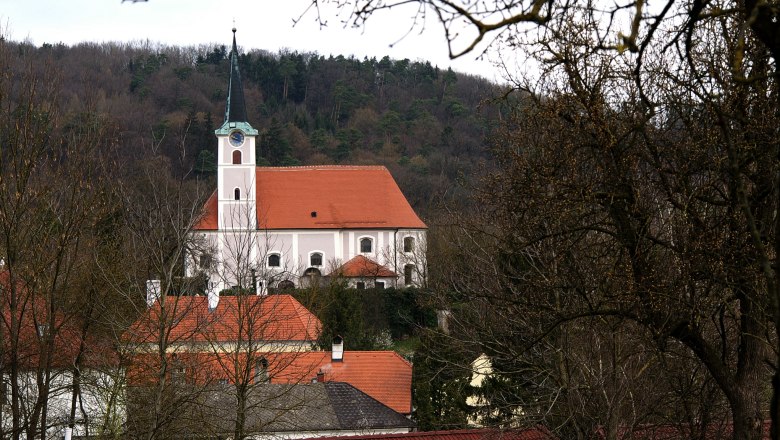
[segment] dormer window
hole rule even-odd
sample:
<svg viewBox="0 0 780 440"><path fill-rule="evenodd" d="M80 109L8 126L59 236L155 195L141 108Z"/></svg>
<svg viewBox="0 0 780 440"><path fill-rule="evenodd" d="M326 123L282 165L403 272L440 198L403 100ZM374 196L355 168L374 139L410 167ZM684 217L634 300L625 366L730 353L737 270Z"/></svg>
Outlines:
<svg viewBox="0 0 780 440"><path fill-rule="evenodd" d="M232 154L232 164L241 164L242 162L242 154L240 150L234 150Z"/></svg>
<svg viewBox="0 0 780 440"><path fill-rule="evenodd" d="M269 381L268 368L269 364L265 357L256 360L255 371L255 384L264 383L268 383Z"/></svg>
<svg viewBox="0 0 780 440"><path fill-rule="evenodd" d="M41 338L48 336L48 331L49 327L48 324L38 324L37 327L37 335Z"/></svg>
<svg viewBox="0 0 780 440"><path fill-rule="evenodd" d="M370 238L366 237L360 239L360 252L363 253L369 253L373 252L373 240Z"/></svg>

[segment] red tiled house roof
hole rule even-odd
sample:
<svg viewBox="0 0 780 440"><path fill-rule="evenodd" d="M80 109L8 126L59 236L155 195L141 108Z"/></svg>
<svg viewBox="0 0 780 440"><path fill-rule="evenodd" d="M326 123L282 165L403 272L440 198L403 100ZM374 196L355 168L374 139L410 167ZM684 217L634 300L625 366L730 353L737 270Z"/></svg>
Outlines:
<svg viewBox="0 0 780 440"><path fill-rule="evenodd" d="M169 343L227 343L240 340L298 342L314 342L318 337L321 326L319 319L290 295L276 295L264 296L248 295L246 296L222 296L215 310L208 310L208 297L200 296L166 297L166 317L159 300L137 320L123 336L124 342L139 343L152 343L157 340L162 319L171 324L165 327Z"/></svg>
<svg viewBox="0 0 780 440"><path fill-rule="evenodd" d="M282 384L309 383L320 372L324 373L323 381L348 383L397 412L404 414L411 414L411 393L412 365L393 351L345 351L342 361L331 362L331 352L287 352L242 353L204 352L195 353L181 352L166 355L170 365L186 369L187 379L193 383L206 384L222 380L233 383L243 374L250 373L244 380L254 381L257 362L262 358L267 361L267 376L271 383ZM136 354L128 371L128 382L132 385L149 385L159 370L159 356L151 353Z"/></svg>
<svg viewBox="0 0 780 440"><path fill-rule="evenodd" d="M544 427L539 427L504 430L486 429L471 429L444 431L415 432L391 434L376 434L351 436L333 437L317 437L318 440L334 440L338 439L345 440L421 440L555 440L558 438Z"/></svg>
<svg viewBox="0 0 780 440"><path fill-rule="evenodd" d="M659 424L651 424L636 426L632 428L627 427L620 429L619 435L621 439L630 440L684 440L694 438L708 440L714 440L732 438L733 434L733 423L727 422L720 423L712 423L704 427L697 425L691 425L686 423L674 424L669 423ZM770 436L771 420L765 420L762 426L762 434L761 439L769 440ZM600 439L608 437L603 429L599 429L596 434L595 438Z"/></svg>
<svg viewBox="0 0 780 440"><path fill-rule="evenodd" d="M320 370L324 375L324 381L335 381L349 383L362 391L396 411L403 414L411 414L411 395L412 365L402 357L393 351L344 351L342 361L331 361L332 352L311 352L298 354L286 367L281 369L272 380L280 383L291 382L297 378L314 378Z"/></svg>
<svg viewBox="0 0 780 440"><path fill-rule="evenodd" d="M82 332L77 319L67 316L61 311L54 311L53 328L48 325L51 321L46 299L41 295L32 294L21 282L14 283L16 288L11 290L8 271L0 271L0 332L0 363L17 362L22 369L35 369L41 364L44 353L50 356L50 367L56 369L65 369L73 366L81 348ZM118 355L110 341L87 334L84 340L84 351L82 355L82 366L96 367L118 364ZM17 343L16 357L12 358L11 343L12 325L16 325ZM53 333L55 337L50 348L48 345L46 335ZM12 294L16 295L16 309L12 312L11 301Z"/></svg>
<svg viewBox="0 0 780 440"><path fill-rule="evenodd" d="M256 167L256 193L258 226L263 229L334 229L423 228L427 228L413 210L388 170L382 166L312 166L308 167ZM216 191L204 205L204 215L195 227L196 230L214 230L218 229L217 196Z"/></svg>
<svg viewBox="0 0 780 440"><path fill-rule="evenodd" d="M337 275L350 278L367 278L390 277L395 277L397 276L393 271L362 255L357 255L332 272L331 275Z"/></svg>

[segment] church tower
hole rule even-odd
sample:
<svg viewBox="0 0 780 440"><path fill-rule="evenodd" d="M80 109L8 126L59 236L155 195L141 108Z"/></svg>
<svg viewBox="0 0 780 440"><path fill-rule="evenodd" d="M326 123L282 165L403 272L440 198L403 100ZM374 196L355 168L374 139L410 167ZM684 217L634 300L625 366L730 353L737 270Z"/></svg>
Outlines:
<svg viewBox="0 0 780 440"><path fill-rule="evenodd" d="M233 43L230 55L230 76L224 123L215 132L218 144L217 169L218 230L253 230L257 228L256 200L255 149L257 131L248 122L245 101L238 63L238 54L235 34L237 29L233 28Z"/></svg>

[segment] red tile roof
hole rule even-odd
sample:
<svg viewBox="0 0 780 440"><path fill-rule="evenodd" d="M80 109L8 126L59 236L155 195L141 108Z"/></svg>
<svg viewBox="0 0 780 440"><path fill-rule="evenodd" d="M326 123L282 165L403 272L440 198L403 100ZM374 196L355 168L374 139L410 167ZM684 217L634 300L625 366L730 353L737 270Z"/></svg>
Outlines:
<svg viewBox="0 0 780 440"><path fill-rule="evenodd" d="M194 227L195 230L218 230L218 204L216 190L207 200L204 205L201 215L202 215Z"/></svg>
<svg viewBox="0 0 780 440"><path fill-rule="evenodd" d="M391 439L404 440L553 440L558 439L549 430L544 427L534 427L536 428L514 429L507 430L483 429L471 429L444 431L438 431L416 432L389 434L378 434L336 437L317 437L318 440L387 440Z"/></svg>
<svg viewBox="0 0 780 440"><path fill-rule="evenodd" d="M628 440L683 440L695 438L710 440L732 438L733 432L733 423L727 422L720 423L712 423L704 427L697 425L691 425L686 423L674 424L667 423L661 424L651 424L622 428L619 431L619 437ZM770 436L771 420L765 420L762 426L762 434L761 439L769 440ZM599 439L608 438L603 428L599 428L594 438Z"/></svg>
<svg viewBox="0 0 780 440"><path fill-rule="evenodd" d="M290 383L295 381L315 378L319 371L323 372L325 381L347 382L401 414L411 414L411 395L412 365L402 357L393 351L345 351L342 361L331 362L331 352L311 352L295 354L291 362L274 375L272 382L283 383Z"/></svg>
<svg viewBox="0 0 780 440"><path fill-rule="evenodd" d="M14 282L15 289L10 288L10 277L8 271L0 271L0 334L5 335L0 340L0 364L15 362L23 369L34 369L38 367L44 354L50 355L50 367L57 369L69 368L73 366L82 346L82 332L79 319L74 316L68 316L61 311L55 311L52 321L46 298L41 294L30 292L22 282ZM118 355L111 341L89 333L83 340L82 366L94 367L95 366L118 365ZM12 322L16 325L17 342L15 356L11 346ZM40 330L54 333L53 343L49 346L46 338L41 336ZM11 307L11 294L16 294L16 307L14 312ZM53 329L48 326L48 322L54 322Z"/></svg>
<svg viewBox="0 0 780 440"><path fill-rule="evenodd" d="M208 297L201 296L166 297L166 309L164 314L159 300L130 327L123 337L126 342L144 343L154 342L157 338L161 320L166 319L170 324L169 343L203 342L220 343L252 339L256 341L279 341L314 342L318 337L321 326L320 320L290 295L273 295L265 296L247 295L245 296L222 296L215 310L208 310Z"/></svg>
<svg viewBox="0 0 780 440"><path fill-rule="evenodd" d="M362 255L357 255L332 272L331 275L337 275L345 277L361 277L365 278L388 277L395 277L397 276L393 271Z"/></svg>
<svg viewBox="0 0 780 440"><path fill-rule="evenodd" d="M182 351L167 354L168 362L186 368L188 380L194 383L207 384L222 379L232 383L248 371L252 377L257 360L264 357L268 363L267 373L271 383L284 384L309 383L322 370L325 382L343 382L348 383L397 412L408 415L411 411L411 391L412 365L393 351L345 351L342 362L331 362L331 352L318 351L314 352L261 352L227 353L216 350L208 352L190 353ZM139 353L134 356L128 371L128 380L131 385L153 384L155 375L159 373L159 355L152 353Z"/></svg>
<svg viewBox="0 0 780 440"><path fill-rule="evenodd" d="M258 225L264 229L333 229L350 228L354 229L409 228L427 228L411 207L387 169L382 166L311 166L307 167L256 167L256 176ZM217 230L217 196L215 192L206 203L203 217L194 229L200 230Z"/></svg>

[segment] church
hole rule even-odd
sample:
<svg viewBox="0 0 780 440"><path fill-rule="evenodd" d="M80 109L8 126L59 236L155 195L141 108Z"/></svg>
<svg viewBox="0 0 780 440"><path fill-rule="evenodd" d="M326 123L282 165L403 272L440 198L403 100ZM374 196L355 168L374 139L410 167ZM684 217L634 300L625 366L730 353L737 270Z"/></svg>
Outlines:
<svg viewBox="0 0 780 440"><path fill-rule="evenodd" d="M217 295L225 289L239 289L265 295L269 289L304 287L338 278L354 288L374 288L420 286L425 282L426 266L425 256L426 226L413 210L388 170L382 166L325 165L290 167L256 167L256 144L259 131L249 124L239 68L235 32L233 28L233 43L230 55L230 75L224 123L215 132L217 144L217 188L205 204L202 216L193 227L193 248L186 262L187 276L206 275L209 296L218 302Z"/></svg>

